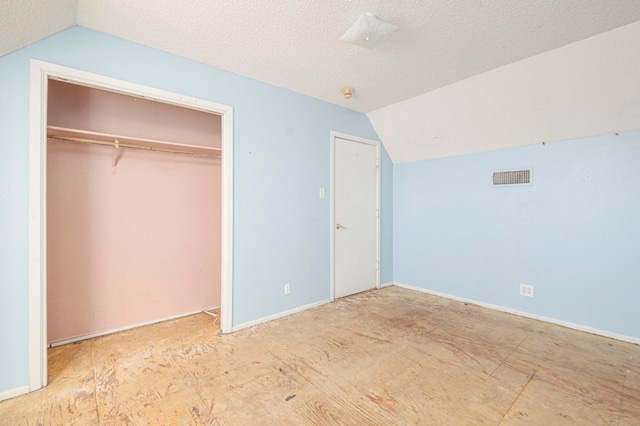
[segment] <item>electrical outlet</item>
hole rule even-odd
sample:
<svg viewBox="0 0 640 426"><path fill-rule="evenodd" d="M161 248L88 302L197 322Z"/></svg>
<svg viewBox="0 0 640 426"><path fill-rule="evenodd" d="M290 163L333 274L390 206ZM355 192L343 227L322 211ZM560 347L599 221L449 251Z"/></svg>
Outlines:
<svg viewBox="0 0 640 426"><path fill-rule="evenodd" d="M524 284L520 284L520 295L522 296L534 298L534 287L531 285Z"/></svg>
<svg viewBox="0 0 640 426"><path fill-rule="evenodd" d="M291 284L289 283L285 283L284 286L284 293L285 295L289 295L291 292Z"/></svg>

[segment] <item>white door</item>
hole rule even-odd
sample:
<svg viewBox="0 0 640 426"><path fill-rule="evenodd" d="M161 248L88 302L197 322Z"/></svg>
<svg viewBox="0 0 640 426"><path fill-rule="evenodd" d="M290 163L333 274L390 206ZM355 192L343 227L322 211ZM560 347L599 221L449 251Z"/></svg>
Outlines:
<svg viewBox="0 0 640 426"><path fill-rule="evenodd" d="M334 195L334 221L333 225L334 239L334 297L338 298L371 289L377 287L378 273L378 145L334 137Z"/></svg>

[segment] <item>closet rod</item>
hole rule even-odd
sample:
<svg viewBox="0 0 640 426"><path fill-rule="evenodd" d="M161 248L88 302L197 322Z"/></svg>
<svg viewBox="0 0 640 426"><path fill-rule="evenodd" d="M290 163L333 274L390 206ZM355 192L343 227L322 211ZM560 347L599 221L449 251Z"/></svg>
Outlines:
<svg viewBox="0 0 640 426"><path fill-rule="evenodd" d="M123 143L119 143L119 148L128 148L141 150L162 152L180 154L195 156L215 158L221 158L221 154L217 154L199 153L190 151L170 149L165 148L149 147L142 146ZM48 134L47 137L52 139L91 144L115 147L115 142L100 141L93 139L71 137Z"/></svg>

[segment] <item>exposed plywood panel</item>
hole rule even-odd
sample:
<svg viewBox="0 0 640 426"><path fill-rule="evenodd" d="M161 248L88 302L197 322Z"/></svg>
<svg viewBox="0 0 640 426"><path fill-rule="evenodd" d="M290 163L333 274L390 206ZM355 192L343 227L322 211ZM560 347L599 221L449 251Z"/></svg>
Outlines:
<svg viewBox="0 0 640 426"><path fill-rule="evenodd" d="M49 350L50 385L42 391L0 403L0 417L12 423L64 423L81 419L86 423L233 424L325 425L330 424L638 424L640 417L640 346L613 340L391 286L379 291L363 293L308 311L228 335L220 335L217 320L202 314Z"/></svg>

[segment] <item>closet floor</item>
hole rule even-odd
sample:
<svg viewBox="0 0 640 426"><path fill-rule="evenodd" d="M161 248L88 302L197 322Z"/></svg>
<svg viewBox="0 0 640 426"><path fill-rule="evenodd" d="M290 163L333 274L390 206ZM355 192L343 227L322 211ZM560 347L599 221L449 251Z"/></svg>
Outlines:
<svg viewBox="0 0 640 426"><path fill-rule="evenodd" d="M371 425L428 424L525 424L534 425L589 424L640 425L640 346L625 343L400 288L390 287L356 295L307 311L221 337L217 319L201 314L49 349L49 385L42 391L0 402L0 424L165 425L198 424L258 425L347 424Z"/></svg>

